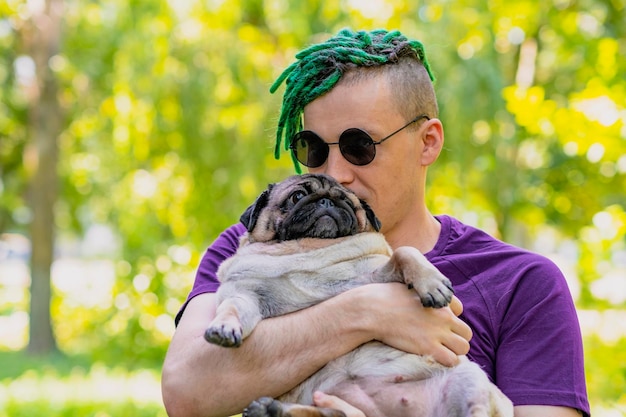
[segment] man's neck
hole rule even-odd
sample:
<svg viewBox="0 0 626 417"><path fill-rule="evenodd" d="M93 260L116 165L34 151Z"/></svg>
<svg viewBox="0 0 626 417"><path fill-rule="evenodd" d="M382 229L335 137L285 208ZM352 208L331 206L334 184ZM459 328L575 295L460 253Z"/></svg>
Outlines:
<svg viewBox="0 0 626 417"><path fill-rule="evenodd" d="M417 248L420 252L424 254L432 250L438 241L441 230L441 225L438 220L427 211L417 219L411 218L409 223L407 222L400 224L392 230L385 233L386 239L393 249L402 246L411 246Z"/></svg>

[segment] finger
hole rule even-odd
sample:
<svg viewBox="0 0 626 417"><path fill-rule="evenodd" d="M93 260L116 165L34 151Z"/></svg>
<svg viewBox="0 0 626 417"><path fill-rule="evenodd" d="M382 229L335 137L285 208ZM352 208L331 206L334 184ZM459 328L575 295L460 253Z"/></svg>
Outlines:
<svg viewBox="0 0 626 417"><path fill-rule="evenodd" d="M360 410L335 396L329 395L319 391L316 391L313 396L314 404L319 407L330 408L342 411L346 414L347 417L365 417L365 414Z"/></svg>
<svg viewBox="0 0 626 417"><path fill-rule="evenodd" d="M454 314L458 317L463 311L463 305L459 299L455 296L453 296L451 301L450 302L449 306Z"/></svg>
<svg viewBox="0 0 626 417"><path fill-rule="evenodd" d="M469 341L462 337L457 335L454 335L443 341L443 345L456 356L465 355L470 351L470 345Z"/></svg>
<svg viewBox="0 0 626 417"><path fill-rule="evenodd" d="M453 325L451 330L457 335L464 339L465 341L469 343L473 336L473 332L470 326L466 323L460 319L456 319Z"/></svg>
<svg viewBox="0 0 626 417"><path fill-rule="evenodd" d="M451 367L456 366L459 362L459 358L457 354L446 346L442 344L437 351L431 357L437 362L444 366Z"/></svg>

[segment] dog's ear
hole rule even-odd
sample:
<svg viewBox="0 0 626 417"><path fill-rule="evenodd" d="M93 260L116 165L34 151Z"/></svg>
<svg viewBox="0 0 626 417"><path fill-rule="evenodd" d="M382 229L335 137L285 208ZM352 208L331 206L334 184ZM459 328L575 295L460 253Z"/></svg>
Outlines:
<svg viewBox="0 0 626 417"><path fill-rule="evenodd" d="M377 232L381 231L380 230L382 225L380 221L376 216L373 210L364 200L360 199L361 207L365 210L367 219L375 230Z"/></svg>
<svg viewBox="0 0 626 417"><path fill-rule="evenodd" d="M260 196L256 200L253 204L248 207L241 216L240 221L246 228L248 232L251 232L254 228L261 212L267 205L269 201L269 196L274 184L269 184L268 189L262 192Z"/></svg>

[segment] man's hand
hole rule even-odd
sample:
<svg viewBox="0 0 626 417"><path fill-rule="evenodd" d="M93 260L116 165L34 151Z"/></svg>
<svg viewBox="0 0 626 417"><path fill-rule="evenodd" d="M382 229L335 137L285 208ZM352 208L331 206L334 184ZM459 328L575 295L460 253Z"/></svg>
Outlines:
<svg viewBox="0 0 626 417"><path fill-rule="evenodd" d="M448 307L438 309L423 307L417 294L402 284L370 284L353 290L360 299L355 304L356 308L360 308L363 316L363 305L371 308L364 317L360 318L372 334L372 338L400 350L420 355L427 355L443 365L452 366L458 363L458 356L469 353L469 341L473 335L469 326L457 317L463 310L462 304L455 296Z"/></svg>
<svg viewBox="0 0 626 417"><path fill-rule="evenodd" d="M366 417L364 413L360 410L356 408L344 401L335 396L329 395L318 391L315 392L313 397L314 403L317 407L330 408L342 411L346 414L346 417Z"/></svg>

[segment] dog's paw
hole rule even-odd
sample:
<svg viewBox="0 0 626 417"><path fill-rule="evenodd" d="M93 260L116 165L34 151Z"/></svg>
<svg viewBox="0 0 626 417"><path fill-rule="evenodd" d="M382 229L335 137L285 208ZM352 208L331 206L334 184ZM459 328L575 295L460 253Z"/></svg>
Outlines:
<svg viewBox="0 0 626 417"><path fill-rule="evenodd" d="M321 408L309 405L305 405L290 403L284 403L269 397L262 397L252 402L242 413L242 417L346 417L346 414L340 410L328 408Z"/></svg>
<svg viewBox="0 0 626 417"><path fill-rule="evenodd" d="M441 308L447 306L450 302L454 293L451 282L446 278L433 277L433 279L425 279L415 288L420 298L421 302L424 307Z"/></svg>
<svg viewBox="0 0 626 417"><path fill-rule="evenodd" d="M222 324L216 324L218 325L213 325L205 330L204 337L207 342L225 347L240 347L243 339L241 326L237 328Z"/></svg>
<svg viewBox="0 0 626 417"><path fill-rule="evenodd" d="M395 249L393 254L388 264L387 268L397 275L396 280L406 282L410 289L415 289L424 307L428 307L439 308L447 306L452 299L454 292L450 281L415 248L406 246L402 246Z"/></svg>
<svg viewBox="0 0 626 417"><path fill-rule="evenodd" d="M283 417L283 412L282 403L279 402L270 397L262 397L252 402L242 413L242 417Z"/></svg>

